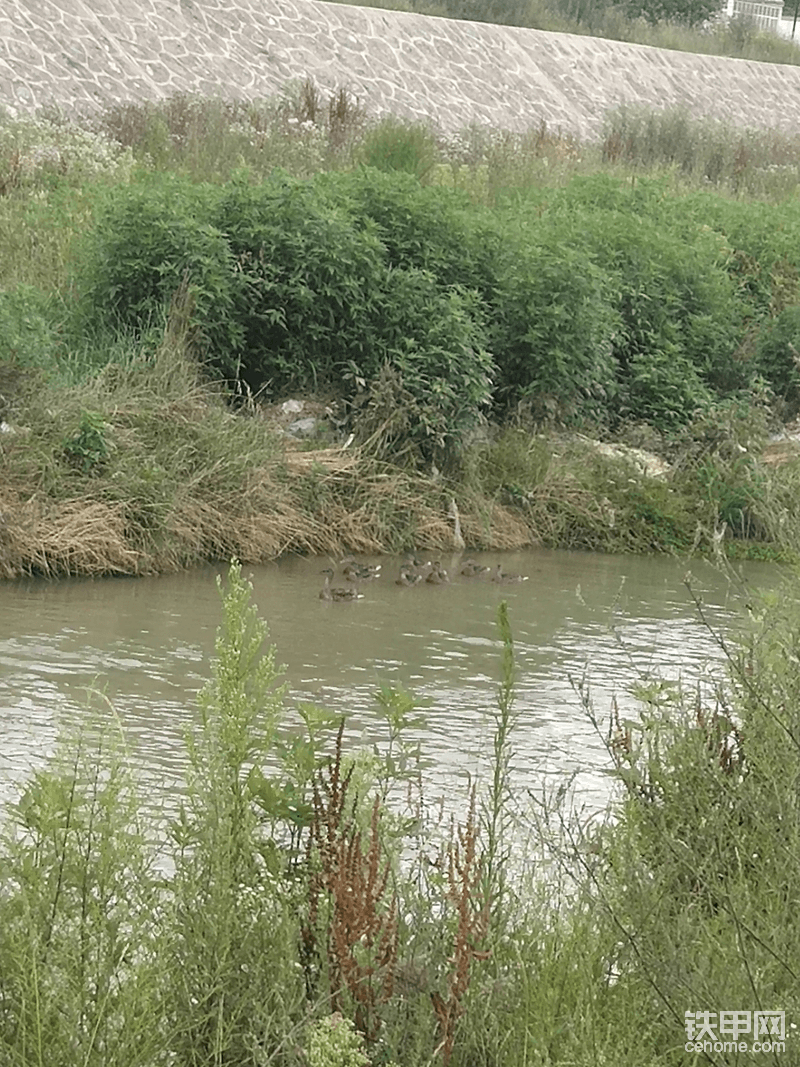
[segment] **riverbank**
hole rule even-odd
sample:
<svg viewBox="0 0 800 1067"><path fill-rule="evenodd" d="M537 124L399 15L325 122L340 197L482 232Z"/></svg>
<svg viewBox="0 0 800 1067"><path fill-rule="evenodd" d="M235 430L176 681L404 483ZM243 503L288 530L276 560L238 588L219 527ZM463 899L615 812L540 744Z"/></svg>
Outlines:
<svg viewBox="0 0 800 1067"><path fill-rule="evenodd" d="M289 551L339 557L349 552L390 553L411 549L451 551L458 545L450 505L455 500L466 549L510 550L534 544L612 552L661 552L774 559L791 558L796 457L777 465L760 454L766 423L756 424L750 408L727 411L728 423L699 421L681 442L673 442L660 466L646 460L649 454L632 446L657 442L658 434L641 426L628 435L628 445L605 446L583 434L536 430L518 425L491 428L465 451L459 470L446 475L396 466L374 456L366 446L293 441L255 405L234 411L218 386L204 382L200 367L173 338L167 338L153 354L108 367L82 385L49 387L36 375L19 381L13 416L0 439L4 463L0 480L0 565L4 577L159 573L235 556L249 563L265 562ZM702 437L713 432L720 437L709 444Z"/></svg>
<svg viewBox="0 0 800 1067"><path fill-rule="evenodd" d="M156 574L208 560L265 561L286 552L335 554L452 548L451 501L457 504L466 547L506 549L529 544L595 550L795 558L797 462L762 463L767 437L800 408L800 378L796 365L800 213L793 197L800 161L793 141L690 123L685 116L616 115L601 145L584 145L541 128L523 136L474 131L469 156L425 126L370 120L343 94L327 103L309 82L293 97L244 107L178 98L162 106L108 110L92 130L54 121L3 125L0 219L6 250L0 266L0 513L0 574ZM300 452L265 415L287 398L312 397L332 415ZM659 456L664 466L654 475L636 450Z"/></svg>

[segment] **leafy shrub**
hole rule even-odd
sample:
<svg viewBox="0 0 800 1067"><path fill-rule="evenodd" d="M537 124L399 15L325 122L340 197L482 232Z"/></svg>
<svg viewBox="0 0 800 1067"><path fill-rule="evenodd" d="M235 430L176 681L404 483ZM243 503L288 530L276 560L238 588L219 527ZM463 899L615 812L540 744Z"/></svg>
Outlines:
<svg viewBox="0 0 800 1067"><path fill-rule="evenodd" d="M348 216L346 198L337 200L323 184L304 183L280 174L257 186L240 178L223 187L194 186L179 180L149 182L111 202L99 225L85 287L88 315L99 324L142 331L163 317L167 301L188 284L195 342L219 374L242 379L253 389L327 388L348 399L368 385L387 364L395 368L410 399L403 407L407 438L427 458L448 456L478 420L490 396L492 372L482 302L468 288L440 284L431 272L413 268L392 269L373 225Z"/></svg>
<svg viewBox="0 0 800 1067"><path fill-rule="evenodd" d="M665 203L662 183L643 182L640 189L631 192L621 183L603 177L574 182L554 199L549 210L563 221L564 240L585 250L603 271L608 281L608 296L620 320L612 341L619 388L617 415L623 418L648 420L659 428L670 429L682 424L715 393L723 394L747 386L751 370L735 357L744 332L744 311L735 282L727 271L726 248L719 234L693 220L682 221L672 203Z"/></svg>
<svg viewBox="0 0 800 1067"><path fill-rule="evenodd" d="M797 302L800 291L800 205L790 201L779 206L743 200L734 200L704 192L687 195L663 204L671 225L676 231L685 232L689 229L718 236L721 261L735 284L738 297L746 303L748 315L757 319L779 312L784 307Z"/></svg>
<svg viewBox="0 0 800 1067"><path fill-rule="evenodd" d="M0 363L26 367L46 368L52 363L58 341L57 335L50 318L47 299L39 290L27 285L21 285L12 290L0 291Z"/></svg>
<svg viewBox="0 0 800 1067"><path fill-rule="evenodd" d="M487 348L481 301L471 292L455 286L442 291L429 273L417 269L388 271L385 286L378 296L376 313L380 323L381 347L385 361L366 392L357 401L359 434L363 437L375 436L382 454L396 456L410 445L425 459L446 465L456 457L467 434L477 425L491 398L493 363Z"/></svg>
<svg viewBox="0 0 800 1067"><path fill-rule="evenodd" d="M612 400L616 391L612 342L618 323L608 298L607 281L586 252L564 244L562 226L547 219L525 220L525 226L512 217L506 230L490 328L490 344L498 364L497 403L502 409L527 400L535 416L567 419L596 412Z"/></svg>
<svg viewBox="0 0 800 1067"><path fill-rule="evenodd" d="M763 328L758 337L755 361L758 370L770 384L783 405L782 416L787 419L795 417L800 409L800 306L796 305L784 309L768 324Z"/></svg>
<svg viewBox="0 0 800 1067"><path fill-rule="evenodd" d="M162 321L173 295L188 280L192 293L197 345L210 356L223 376L236 376L244 332L234 313L235 265L226 236L208 221L216 190L174 177L152 179L134 187L117 189L103 211L85 256L82 283L84 294L77 325L94 331L104 328L137 332Z"/></svg>
<svg viewBox="0 0 800 1067"><path fill-rule="evenodd" d="M359 226L373 228L385 249L391 266L420 268L431 272L441 285L460 285L476 289L486 300L490 299L494 287L502 233L493 219L468 204L464 198L440 187L423 187L413 177L398 173L387 174L374 169L363 168L356 172L331 176L322 180Z"/></svg>
<svg viewBox="0 0 800 1067"><path fill-rule="evenodd" d="M84 474L100 472L110 454L109 446L106 437L106 423L101 414L90 411L82 411L77 429L64 443L63 450L68 460Z"/></svg>
<svg viewBox="0 0 800 1067"><path fill-rule="evenodd" d="M379 365L379 336L372 310L375 290L384 285L385 254L377 237L354 226L344 210L333 203L313 184L303 183L278 174L269 181L256 186L238 180L225 187L213 208L213 224L226 234L228 251L235 269L235 306L230 310L241 336L242 374L255 389L268 380L274 389L330 385L340 380L342 364L353 362L362 374L370 375Z"/></svg>

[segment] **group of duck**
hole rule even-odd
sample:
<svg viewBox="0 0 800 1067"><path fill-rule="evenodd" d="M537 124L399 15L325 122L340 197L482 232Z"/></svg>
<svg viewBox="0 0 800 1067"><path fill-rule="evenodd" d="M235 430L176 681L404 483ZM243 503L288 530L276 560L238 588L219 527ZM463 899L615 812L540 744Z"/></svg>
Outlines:
<svg viewBox="0 0 800 1067"><path fill-rule="evenodd" d="M342 577L347 584L340 586L332 585L336 572L332 566L322 571L325 576L324 585L318 596L322 600L339 602L355 600L364 597L359 588L362 583L377 580L381 575L381 564L362 564L351 555L339 562ZM395 584L404 587L412 587L422 583L430 585L440 585L449 583L451 579L439 560L423 562L413 555L408 555L401 565ZM482 565L468 557L460 563L458 574L465 579L485 579L500 584L513 584L528 581L528 576L504 572L500 563L494 568Z"/></svg>

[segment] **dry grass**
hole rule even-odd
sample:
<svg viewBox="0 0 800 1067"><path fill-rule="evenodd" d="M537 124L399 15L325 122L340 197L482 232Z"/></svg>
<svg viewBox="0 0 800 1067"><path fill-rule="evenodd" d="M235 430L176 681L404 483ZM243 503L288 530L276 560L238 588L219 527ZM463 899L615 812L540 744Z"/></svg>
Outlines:
<svg viewBox="0 0 800 1067"><path fill-rule="evenodd" d="M312 453L287 453L284 465L279 455L270 467L253 468L241 479L226 486L185 482L162 509L148 510L137 499L105 501L106 480L79 478L84 493L59 500L41 491L30 494L7 469L5 480L0 474L0 574L7 579L36 574L50 576L164 573L200 562L237 558L252 565L270 561L289 551L330 556L350 552L373 554L398 551L413 543L421 549L450 551L457 547L441 486L418 474L379 468L355 455L332 459L333 467L323 466L316 457L299 472L293 458ZM524 518L498 503L472 496L463 506L460 519L468 548L517 549L537 542Z"/></svg>
<svg viewBox="0 0 800 1067"><path fill-rule="evenodd" d="M147 569L144 555L131 543L126 527L125 509L122 504L112 505L86 497L54 502L35 496L25 499L24 495L13 490L2 493L2 516L0 528L0 576L9 579L31 574L40 574L50 577L77 575L138 574Z"/></svg>

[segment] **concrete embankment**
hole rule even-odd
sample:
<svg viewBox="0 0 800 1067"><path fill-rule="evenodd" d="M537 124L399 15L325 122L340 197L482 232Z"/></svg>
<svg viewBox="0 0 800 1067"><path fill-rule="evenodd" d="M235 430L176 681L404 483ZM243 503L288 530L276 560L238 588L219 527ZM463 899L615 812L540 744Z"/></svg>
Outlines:
<svg viewBox="0 0 800 1067"><path fill-rule="evenodd" d="M0 103L13 114L28 114L43 105L56 104L67 109L97 107L109 101L154 100L182 91L247 99L274 95L290 81L310 77L324 88L349 87L373 113L434 120L447 132L475 123L518 130L545 123L585 139L598 136L605 112L622 104L686 108L695 116L713 117L746 127L800 129L800 68L676 52L608 40L303 0L5 0L0 5Z"/></svg>

